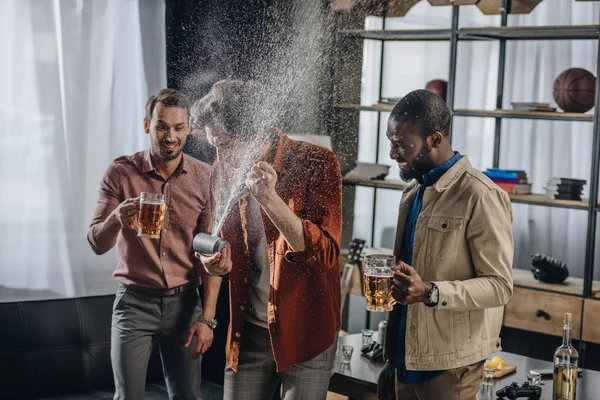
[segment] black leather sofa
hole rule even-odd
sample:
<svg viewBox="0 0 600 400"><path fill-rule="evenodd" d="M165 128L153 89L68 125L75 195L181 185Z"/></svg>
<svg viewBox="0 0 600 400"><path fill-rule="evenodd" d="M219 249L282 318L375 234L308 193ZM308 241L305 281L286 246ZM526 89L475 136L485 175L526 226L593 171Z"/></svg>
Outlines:
<svg viewBox="0 0 600 400"><path fill-rule="evenodd" d="M114 295L78 298L4 303L0 303L0 399L67 399L74 400L97 399L113 399L113 381L110 357L110 330L112 307ZM168 399L159 355L155 347L148 366L148 380L145 399ZM222 386L203 380L201 398L207 400L224 398Z"/></svg>

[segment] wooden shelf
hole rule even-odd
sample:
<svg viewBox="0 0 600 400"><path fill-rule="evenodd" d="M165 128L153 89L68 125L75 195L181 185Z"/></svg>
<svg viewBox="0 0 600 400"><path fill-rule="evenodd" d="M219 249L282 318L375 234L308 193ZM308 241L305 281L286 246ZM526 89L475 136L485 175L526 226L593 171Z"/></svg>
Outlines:
<svg viewBox="0 0 600 400"><path fill-rule="evenodd" d="M336 105L337 108L351 110L367 111L384 112L389 112L393 110L394 104L378 104L369 106L369 105L352 104L348 103L344 103Z"/></svg>
<svg viewBox="0 0 600 400"><path fill-rule="evenodd" d="M479 117L509 118L522 119L556 120L565 121L584 121L593 122L594 118L593 114L574 113L554 112L525 111L503 110L478 110L456 109L452 114L456 116Z"/></svg>
<svg viewBox="0 0 600 400"><path fill-rule="evenodd" d="M555 200L539 194L515 195L511 194L509 196L512 202L516 203L561 208L577 209L586 210L588 206L588 201L560 200ZM399 180L373 180L361 179L343 178L343 185L354 186L359 186L381 188L399 190L404 190L408 184Z"/></svg>
<svg viewBox="0 0 600 400"><path fill-rule="evenodd" d="M451 30L447 29L434 29L432 30L347 30L341 31L342 35L352 38L361 39L381 40L400 41L450 41Z"/></svg>
<svg viewBox="0 0 600 400"><path fill-rule="evenodd" d="M600 35L600 25L564 25L560 26L529 26L464 28L458 30L458 40L494 40L498 39L515 40L589 40L598 39ZM344 36L357 39L382 40L387 41L450 41L452 31L449 29L428 29L424 30L344 30L340 32Z"/></svg>
<svg viewBox="0 0 600 400"><path fill-rule="evenodd" d="M347 178L343 178L343 184L349 186L356 186L371 187L387 189L400 190L404 190L408 185L408 184L398 180L371 180L363 179Z"/></svg>
<svg viewBox="0 0 600 400"><path fill-rule="evenodd" d="M588 207L588 200L581 201L573 200L557 200L548 198L544 195L538 194L532 194L520 195L510 194L511 202L518 203L563 208L579 209L586 210Z"/></svg>
<svg viewBox="0 0 600 400"><path fill-rule="evenodd" d="M529 270L519 269L515 268L513 271L513 276L514 286L554 292L574 295L583 296L584 279L580 278L572 277L567 278L563 284L552 284L540 282L534 278L533 273ZM600 282L596 281L593 281L592 290L593 297L600 297Z"/></svg>
<svg viewBox="0 0 600 400"><path fill-rule="evenodd" d="M600 25L570 25L568 26L531 26L507 27L462 28L458 31L459 39L476 39L491 40L496 39L519 40L586 40L598 39L600 35Z"/></svg>
<svg viewBox="0 0 600 400"><path fill-rule="evenodd" d="M562 121L580 121L593 122L594 118L593 114L555 112L524 111L504 110L478 110L458 109L453 112L454 116L471 117L509 118L520 119L555 120ZM372 105L363 105L357 104L344 103L336 105L336 107L342 109L363 111L384 112L391 112L395 104L384 104L380 103Z"/></svg>

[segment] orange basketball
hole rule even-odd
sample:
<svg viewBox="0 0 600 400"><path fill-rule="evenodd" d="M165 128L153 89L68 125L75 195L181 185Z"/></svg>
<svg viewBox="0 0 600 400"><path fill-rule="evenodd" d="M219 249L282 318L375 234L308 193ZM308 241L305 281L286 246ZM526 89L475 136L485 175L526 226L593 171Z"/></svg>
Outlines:
<svg viewBox="0 0 600 400"><path fill-rule="evenodd" d="M592 73L582 68L571 68L562 72L556 79L553 86L553 96L556 103L563 111L568 112L584 113L589 110L594 106L595 96L595 91L596 79Z"/></svg>

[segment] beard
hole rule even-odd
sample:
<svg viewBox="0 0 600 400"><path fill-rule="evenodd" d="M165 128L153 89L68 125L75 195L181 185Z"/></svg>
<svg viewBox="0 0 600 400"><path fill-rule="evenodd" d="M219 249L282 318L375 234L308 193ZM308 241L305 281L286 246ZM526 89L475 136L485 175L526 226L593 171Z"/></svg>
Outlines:
<svg viewBox="0 0 600 400"><path fill-rule="evenodd" d="M161 153L159 157L165 161L170 161L175 159L182 153L182 149L180 147L179 151L171 153Z"/></svg>
<svg viewBox="0 0 600 400"><path fill-rule="evenodd" d="M435 168L435 164L431 158L431 149L428 148L426 143L424 141L422 151L415 157L411 165L407 163L404 167L400 169L400 178L406 182L408 182L414 179L418 179L434 168Z"/></svg>
<svg viewBox="0 0 600 400"><path fill-rule="evenodd" d="M162 142L155 142L154 146L153 146L156 157L163 161L170 161L176 159L182 153L185 142L176 141L174 142L160 141ZM175 145L175 147L171 150L164 148L163 145Z"/></svg>

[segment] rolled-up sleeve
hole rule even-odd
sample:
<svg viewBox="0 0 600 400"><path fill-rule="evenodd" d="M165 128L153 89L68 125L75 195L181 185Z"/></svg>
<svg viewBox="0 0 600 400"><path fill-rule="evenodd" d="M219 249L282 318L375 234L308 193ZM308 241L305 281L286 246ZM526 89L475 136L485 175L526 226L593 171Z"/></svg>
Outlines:
<svg viewBox="0 0 600 400"><path fill-rule="evenodd" d="M122 189L121 190L119 167L117 163L113 162L106 170L101 182L96 208L87 235L88 241L93 251L97 254L103 254L110 250L110 248L104 248L95 240L95 230L101 223L105 221L112 212L120 203L124 201L124 197Z"/></svg>
<svg viewBox="0 0 600 400"><path fill-rule="evenodd" d="M304 262L310 267L320 272L324 272L334 267L339 260L342 224L341 217L341 191L342 185L340 168L337 159L333 153L328 151L322 161L316 166L307 186L305 213L301 216L303 227L305 246L305 250L299 252L288 249L285 254L286 259L291 262Z"/></svg>
<svg viewBox="0 0 600 400"><path fill-rule="evenodd" d="M503 190L495 189L488 192L476 201L466 232L472 259L476 274L475 278L462 281L446 281L434 282L439 289L439 299L437 307L441 309L474 309L498 307L504 306L509 301L513 291L512 266L514 254L514 245L512 227L512 210L509 197Z"/></svg>

